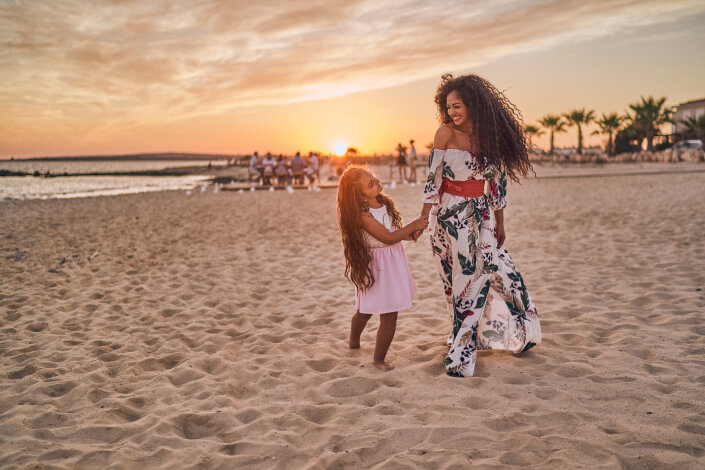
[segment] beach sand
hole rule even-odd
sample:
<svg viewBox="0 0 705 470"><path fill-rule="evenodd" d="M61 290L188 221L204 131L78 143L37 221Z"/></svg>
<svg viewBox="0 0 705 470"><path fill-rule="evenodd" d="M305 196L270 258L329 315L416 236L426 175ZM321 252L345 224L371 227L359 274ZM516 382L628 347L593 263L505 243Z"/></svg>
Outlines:
<svg viewBox="0 0 705 470"><path fill-rule="evenodd" d="M358 352L345 349L355 292L343 277L343 257L335 216L335 190L284 192L167 192L80 199L0 202L0 468L130 469L331 468L591 468L703 468L705 464L705 219L705 173L530 180L510 186L506 217L507 247L525 279L541 315L544 343L519 357L502 351L481 352L474 378L457 379L445 376L443 362L450 325L426 233L417 244L404 244L418 288L413 309L401 313L388 358L397 368L384 374L370 364L378 320L371 320ZM389 191L407 222L419 212L422 186L400 185Z"/></svg>

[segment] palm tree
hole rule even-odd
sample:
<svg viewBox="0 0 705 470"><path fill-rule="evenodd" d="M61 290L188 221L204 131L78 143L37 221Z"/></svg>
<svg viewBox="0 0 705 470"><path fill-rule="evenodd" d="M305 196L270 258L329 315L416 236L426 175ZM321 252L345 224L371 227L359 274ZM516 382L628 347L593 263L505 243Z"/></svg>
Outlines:
<svg viewBox="0 0 705 470"><path fill-rule="evenodd" d="M681 124L686 125L685 134L695 135L702 140L705 140L705 115L702 115L697 118L693 117L689 117L684 120L680 120Z"/></svg>
<svg viewBox="0 0 705 470"><path fill-rule="evenodd" d="M614 155L614 145L613 136L620 126L625 117L620 116L616 113L612 113L606 116L603 112L601 119L595 121L599 128L600 129L595 131L591 134L608 134L608 142L606 147L606 151L609 156Z"/></svg>
<svg viewBox="0 0 705 470"><path fill-rule="evenodd" d="M574 110L570 112L563 115L568 122L568 126L577 126L578 134L578 154L582 154L583 143L582 140L582 131L581 124L588 124L594 120L594 110L586 111L584 107L583 109L578 110Z"/></svg>
<svg viewBox="0 0 705 470"><path fill-rule="evenodd" d="M566 122L562 120L562 117L553 115L545 115L539 122L543 127L550 130L550 154L554 154L554 133L566 132L565 126Z"/></svg>
<svg viewBox="0 0 705 470"><path fill-rule="evenodd" d="M531 125L526 125L525 128L525 133L528 137L529 141L529 146L533 148L532 139L535 136L540 136L544 134L544 130L543 132L539 127Z"/></svg>
<svg viewBox="0 0 705 470"><path fill-rule="evenodd" d="M653 138L657 133L661 125L671 121L672 108L664 107L666 96L656 100L651 96L646 100L642 95L640 103L629 104L629 106L634 113L634 116L629 116L634 126L645 134L647 141L647 151L653 151Z"/></svg>

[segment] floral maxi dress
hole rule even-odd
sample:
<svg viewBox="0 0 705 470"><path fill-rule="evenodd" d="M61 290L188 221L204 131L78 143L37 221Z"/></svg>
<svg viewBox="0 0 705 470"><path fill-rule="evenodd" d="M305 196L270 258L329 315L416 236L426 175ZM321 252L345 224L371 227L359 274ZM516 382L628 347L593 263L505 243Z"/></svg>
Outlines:
<svg viewBox="0 0 705 470"><path fill-rule="evenodd" d="M443 283L448 310L452 323L452 333L448 340L450 348L445 360L447 375L465 377L474 375L477 349L504 349L519 353L541 342L541 332L538 314L521 276L504 247L497 248L494 211L506 207L506 175L492 168L481 170L475 154L459 149L432 150L429 159L429 173L424 191L424 202L435 204L430 223L430 237L434 258ZM453 181L476 179L486 181L485 196L470 198L439 192L443 178Z"/></svg>

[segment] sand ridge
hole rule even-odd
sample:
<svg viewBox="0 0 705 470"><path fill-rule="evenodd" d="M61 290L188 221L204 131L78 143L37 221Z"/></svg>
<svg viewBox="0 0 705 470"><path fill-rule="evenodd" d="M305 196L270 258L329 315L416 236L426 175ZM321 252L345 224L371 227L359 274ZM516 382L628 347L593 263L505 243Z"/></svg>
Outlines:
<svg viewBox="0 0 705 470"><path fill-rule="evenodd" d="M67 200L0 202L0 467L9 468L371 468L510 468L701 468L705 459L704 350L705 312L705 214L698 201L705 200L705 173L534 180L510 186L506 244L526 281L542 317L544 344L519 357L505 352L481 353L474 378L456 379L444 376L443 359L449 326L426 234L418 243L405 245L418 290L412 310L401 314L389 357L397 369L385 374L370 364L377 323L372 319L358 352L344 349L354 302L353 290L343 277L343 261L335 217L335 191L255 193L172 192ZM389 191L407 222L418 213L421 186L400 185Z"/></svg>

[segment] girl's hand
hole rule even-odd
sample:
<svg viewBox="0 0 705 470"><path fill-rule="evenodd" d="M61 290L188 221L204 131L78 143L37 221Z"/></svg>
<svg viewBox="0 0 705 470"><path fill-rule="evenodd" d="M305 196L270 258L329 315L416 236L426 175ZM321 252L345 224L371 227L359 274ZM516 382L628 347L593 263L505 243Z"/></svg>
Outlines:
<svg viewBox="0 0 705 470"><path fill-rule="evenodd" d="M429 219L428 216L420 216L419 218L413 221L410 225L414 230L414 232L419 230L423 231L427 227L429 223Z"/></svg>

